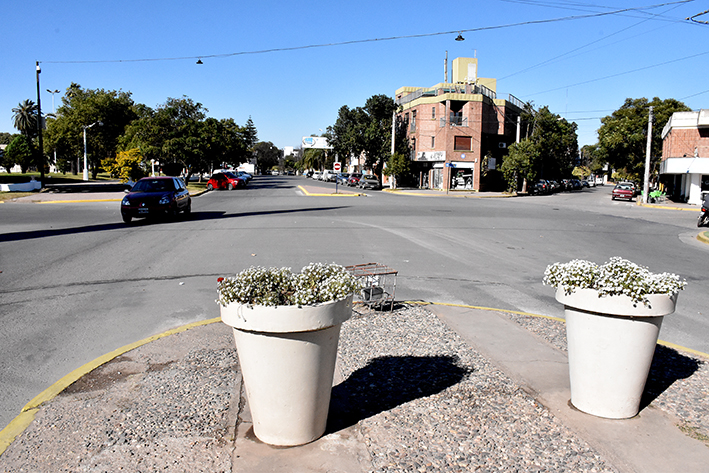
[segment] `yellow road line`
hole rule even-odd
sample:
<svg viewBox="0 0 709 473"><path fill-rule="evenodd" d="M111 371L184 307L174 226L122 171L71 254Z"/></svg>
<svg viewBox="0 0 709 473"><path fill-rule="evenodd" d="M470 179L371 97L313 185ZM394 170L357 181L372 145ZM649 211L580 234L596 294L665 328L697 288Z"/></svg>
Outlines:
<svg viewBox="0 0 709 473"><path fill-rule="evenodd" d="M537 314L518 311L485 307L457 304L431 302L417 301L405 301L404 303L409 304L432 305L437 305L457 307L499 312L508 313L533 317L550 319L556 321L565 323L565 319L549 316ZM709 354L703 352L662 340L658 340L658 344L680 351L682 351L709 359Z"/></svg>
<svg viewBox="0 0 709 473"><path fill-rule="evenodd" d="M7 449L17 435L21 434L31 423L40 406L54 398L71 384L98 367L129 351L156 340L197 327L221 321L220 317L196 322L172 329L167 331L124 346L97 358L72 371L51 385L26 404L19 415L12 420L0 433L0 455Z"/></svg>
<svg viewBox="0 0 709 473"><path fill-rule="evenodd" d="M343 194L337 193L338 194L333 193L329 194L313 193L308 192L304 187L299 185L298 188L307 196L317 196L340 197L357 197L363 195L360 193L341 193Z"/></svg>

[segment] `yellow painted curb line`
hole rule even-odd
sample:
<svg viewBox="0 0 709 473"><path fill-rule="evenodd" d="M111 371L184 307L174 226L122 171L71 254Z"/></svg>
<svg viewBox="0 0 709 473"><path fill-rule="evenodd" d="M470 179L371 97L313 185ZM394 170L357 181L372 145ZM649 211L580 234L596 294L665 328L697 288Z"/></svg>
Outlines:
<svg viewBox="0 0 709 473"><path fill-rule="evenodd" d="M702 209L696 208L683 208L671 206L660 205L650 204L646 204L641 202L637 202L637 206L649 208L654 208L671 210L688 211L692 211L696 212L701 210Z"/></svg>
<svg viewBox="0 0 709 473"><path fill-rule="evenodd" d="M364 195L360 193L345 193L341 194L337 193L337 194L333 193L329 194L311 193L309 192L303 187L299 185L298 188L307 196L316 196L339 197L356 197Z"/></svg>
<svg viewBox="0 0 709 473"><path fill-rule="evenodd" d="M708 244L709 244L709 232L702 232L697 235L697 239L702 242Z"/></svg>
<svg viewBox="0 0 709 473"><path fill-rule="evenodd" d="M489 311L501 312L540 318L545 318L565 323L565 319L549 316L518 311L485 307L457 304L443 303L416 301L405 301L404 303L410 304L431 305L437 305L467 308ZM709 354L669 342L658 340L658 344L680 351L682 351L709 359Z"/></svg>
<svg viewBox="0 0 709 473"><path fill-rule="evenodd" d="M82 377L98 367L129 351L156 340L197 327L221 321L219 317L184 325L124 346L99 357L72 371L54 383L26 404L19 415L12 420L0 433L0 456L7 449L17 435L21 434L31 423L42 404L52 399L73 383Z"/></svg>

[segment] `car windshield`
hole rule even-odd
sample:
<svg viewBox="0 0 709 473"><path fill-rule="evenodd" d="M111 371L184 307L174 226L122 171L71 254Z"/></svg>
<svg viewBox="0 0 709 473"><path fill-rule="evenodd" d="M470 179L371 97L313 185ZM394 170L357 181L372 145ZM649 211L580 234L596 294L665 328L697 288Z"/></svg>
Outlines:
<svg viewBox="0 0 709 473"><path fill-rule="evenodd" d="M137 182L133 188L132 187L132 192L158 192L174 190L174 186L172 180L166 179L145 179Z"/></svg>
<svg viewBox="0 0 709 473"><path fill-rule="evenodd" d="M616 189L627 190L631 190L631 186L629 185L624 184L616 186Z"/></svg>

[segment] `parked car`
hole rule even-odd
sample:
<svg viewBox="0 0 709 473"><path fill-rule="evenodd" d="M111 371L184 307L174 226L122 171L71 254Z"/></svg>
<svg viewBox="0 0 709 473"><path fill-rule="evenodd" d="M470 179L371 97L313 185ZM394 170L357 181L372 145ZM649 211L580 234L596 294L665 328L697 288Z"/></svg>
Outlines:
<svg viewBox="0 0 709 473"><path fill-rule="evenodd" d="M362 174L360 173L351 173L347 181L347 185L351 187L355 187L358 186L360 178L361 178Z"/></svg>
<svg viewBox="0 0 709 473"><path fill-rule="evenodd" d="M640 190L639 185L638 187L635 183L628 181L624 182L618 183L621 184L629 185L633 190L634 196L635 196L639 195L641 191Z"/></svg>
<svg viewBox="0 0 709 473"><path fill-rule="evenodd" d="M358 186L363 189L381 189L381 184L376 176L372 175L363 175L359 180Z"/></svg>
<svg viewBox="0 0 709 473"><path fill-rule="evenodd" d="M246 187L246 180L238 177L230 172L220 172L212 175L210 179L208 180L206 188L210 191L216 189L226 189L231 190L240 187Z"/></svg>
<svg viewBox="0 0 709 473"><path fill-rule="evenodd" d="M322 173L321 180L322 180L326 182L334 182L336 177L336 173L332 170L324 170Z"/></svg>
<svg viewBox="0 0 709 473"><path fill-rule="evenodd" d="M314 171L310 177L315 180L321 180L322 173L319 171Z"/></svg>
<svg viewBox="0 0 709 473"><path fill-rule="evenodd" d="M551 187L548 181L541 179L535 182L530 188L530 193L533 195L540 195L547 194L551 192Z"/></svg>
<svg viewBox="0 0 709 473"><path fill-rule="evenodd" d="M573 190L580 190L584 187L583 186L582 182L578 179L571 179L570 182L572 191Z"/></svg>
<svg viewBox="0 0 709 473"><path fill-rule="evenodd" d="M250 174L243 171L234 171L236 172L232 172L232 174L236 175L236 176L245 180L247 185L252 179L254 177Z"/></svg>
<svg viewBox="0 0 709 473"><path fill-rule="evenodd" d="M123 198L121 204L121 215L124 222L129 223L135 218L162 217L166 216L175 217L180 211L187 215L191 213L191 198L182 179L175 177L164 177L148 177L140 179Z"/></svg>
<svg viewBox="0 0 709 473"><path fill-rule="evenodd" d="M341 185L345 185L350 175L349 173L338 173L336 177L336 183L340 184Z"/></svg>
<svg viewBox="0 0 709 473"><path fill-rule="evenodd" d="M618 183L612 191L612 200L621 199L626 199L630 201L635 197L635 192L633 188L630 183Z"/></svg>

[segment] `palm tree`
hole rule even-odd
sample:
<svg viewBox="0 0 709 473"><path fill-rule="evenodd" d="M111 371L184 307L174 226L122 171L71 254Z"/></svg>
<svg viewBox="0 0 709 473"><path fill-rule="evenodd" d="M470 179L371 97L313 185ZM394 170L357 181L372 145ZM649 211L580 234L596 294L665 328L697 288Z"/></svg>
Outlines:
<svg viewBox="0 0 709 473"><path fill-rule="evenodd" d="M18 107L12 109L13 114L14 126L20 133L30 138L36 135L37 129L37 117L38 107L33 101L26 99L18 105Z"/></svg>

